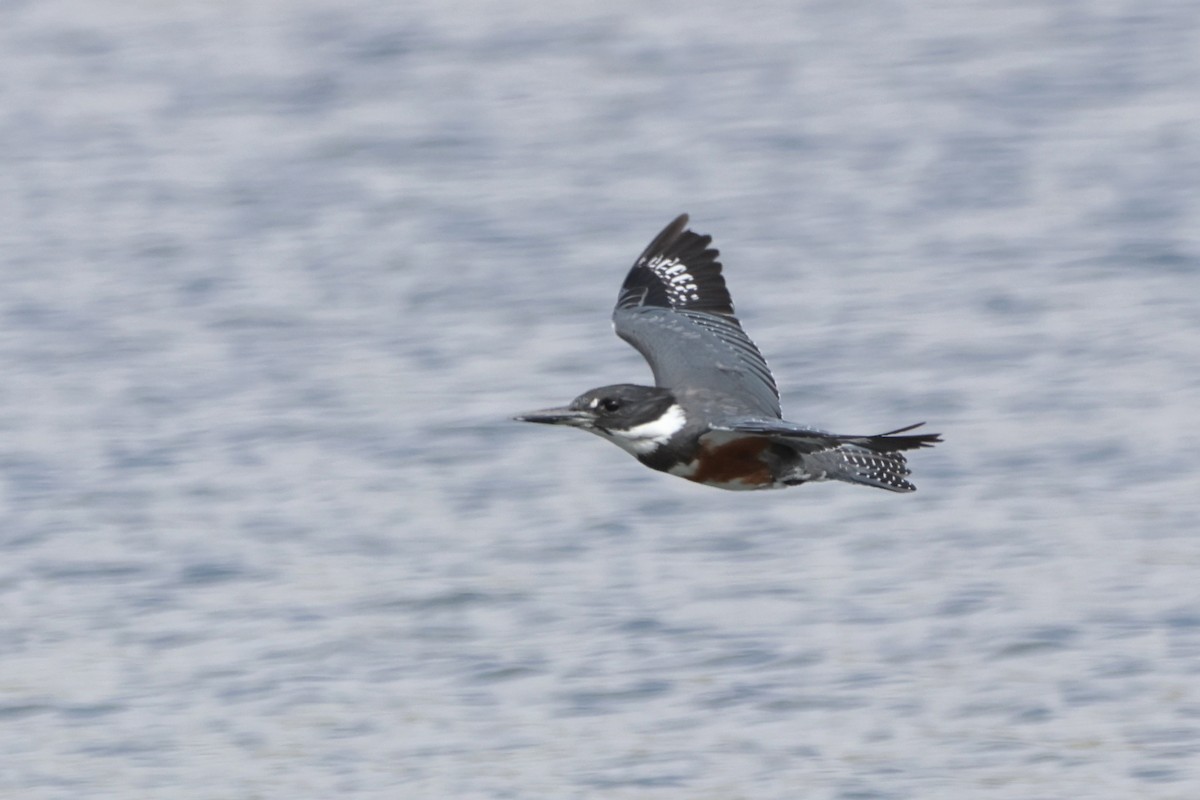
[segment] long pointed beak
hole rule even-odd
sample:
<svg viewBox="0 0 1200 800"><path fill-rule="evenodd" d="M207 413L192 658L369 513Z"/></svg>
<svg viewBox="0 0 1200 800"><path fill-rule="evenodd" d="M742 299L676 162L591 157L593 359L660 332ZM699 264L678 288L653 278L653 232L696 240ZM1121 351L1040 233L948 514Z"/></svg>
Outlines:
<svg viewBox="0 0 1200 800"><path fill-rule="evenodd" d="M513 420L547 424L565 425L575 427L586 427L592 424L596 418L592 411L572 409L567 407L545 409L519 414L513 417Z"/></svg>

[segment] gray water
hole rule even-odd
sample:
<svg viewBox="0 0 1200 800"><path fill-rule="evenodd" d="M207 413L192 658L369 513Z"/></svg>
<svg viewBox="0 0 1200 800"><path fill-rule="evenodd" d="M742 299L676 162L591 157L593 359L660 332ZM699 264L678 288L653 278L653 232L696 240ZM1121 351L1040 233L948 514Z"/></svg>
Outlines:
<svg viewBox="0 0 1200 800"><path fill-rule="evenodd" d="M341 2L147 3L12 0L0 4L0 788L3 798L1014 798L1200 798L1200 4L1180 2L728 3ZM650 379L638 355L612 335L607 317L626 268L658 229L682 210L719 246L739 313L777 372L788 419L848 432L871 433L926 419L946 444L914 455L914 496L828 483L771 493L723 493L653 472L593 436L508 422L511 413L564 402L593 385Z"/></svg>

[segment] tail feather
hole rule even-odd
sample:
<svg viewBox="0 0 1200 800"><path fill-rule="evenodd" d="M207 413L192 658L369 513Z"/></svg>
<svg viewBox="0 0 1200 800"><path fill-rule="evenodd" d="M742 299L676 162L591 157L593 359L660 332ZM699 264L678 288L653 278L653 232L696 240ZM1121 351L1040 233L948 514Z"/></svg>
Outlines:
<svg viewBox="0 0 1200 800"><path fill-rule="evenodd" d="M839 436L840 446L806 456L813 465L824 471L826 478L903 493L913 492L917 488L905 478L911 474L905 458L900 451L931 447L942 441L940 434L899 435L923 426L923 422L873 436Z"/></svg>
<svg viewBox="0 0 1200 800"><path fill-rule="evenodd" d="M878 435L863 437L838 437L850 444L881 454L886 454L900 451L931 447L942 441L940 434L932 433L903 436L896 435L919 428L926 423L921 422Z"/></svg>
<svg viewBox="0 0 1200 800"><path fill-rule="evenodd" d="M903 455L895 450L877 451L854 445L844 445L836 448L804 456L807 468L823 471L826 478L903 493L916 491L916 487L905 478L911 473ZM926 445L912 445L917 447Z"/></svg>

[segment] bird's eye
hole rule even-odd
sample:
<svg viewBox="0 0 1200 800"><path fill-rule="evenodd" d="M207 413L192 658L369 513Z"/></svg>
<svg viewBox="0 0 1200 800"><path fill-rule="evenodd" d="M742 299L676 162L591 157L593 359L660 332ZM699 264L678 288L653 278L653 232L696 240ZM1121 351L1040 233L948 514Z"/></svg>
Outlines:
<svg viewBox="0 0 1200 800"><path fill-rule="evenodd" d="M620 402L613 398L603 398L600 402L601 409L606 412L616 412L621 406Z"/></svg>

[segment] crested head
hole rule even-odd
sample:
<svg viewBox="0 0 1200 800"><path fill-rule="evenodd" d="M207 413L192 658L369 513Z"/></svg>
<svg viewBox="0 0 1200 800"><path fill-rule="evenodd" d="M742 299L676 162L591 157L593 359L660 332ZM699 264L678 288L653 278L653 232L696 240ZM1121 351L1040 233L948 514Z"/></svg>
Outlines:
<svg viewBox="0 0 1200 800"><path fill-rule="evenodd" d="M592 412L595 416L594 426L609 429L624 430L658 418L671 406L675 404L675 397L669 389L631 384L617 384L592 389L574 399L570 405L570 409Z"/></svg>
<svg viewBox="0 0 1200 800"><path fill-rule="evenodd" d="M611 441L635 456L648 456L664 445L687 424L686 416L672 393L668 389L630 384L619 384L592 389L576 398L570 408L593 413L594 419L587 429Z"/></svg>
<svg viewBox="0 0 1200 800"><path fill-rule="evenodd" d="M628 384L619 384L593 389L579 396L567 407L546 409L516 416L516 420L548 424L559 424L584 429L610 440L630 453L641 458L653 454L686 426L688 418L669 389Z"/></svg>
<svg viewBox="0 0 1200 800"><path fill-rule="evenodd" d="M520 421L564 425L581 428L611 441L642 460L652 455L684 429L688 421L686 415L671 391L664 388L625 384L619 384L593 389L577 397L569 406L531 412L515 417Z"/></svg>

